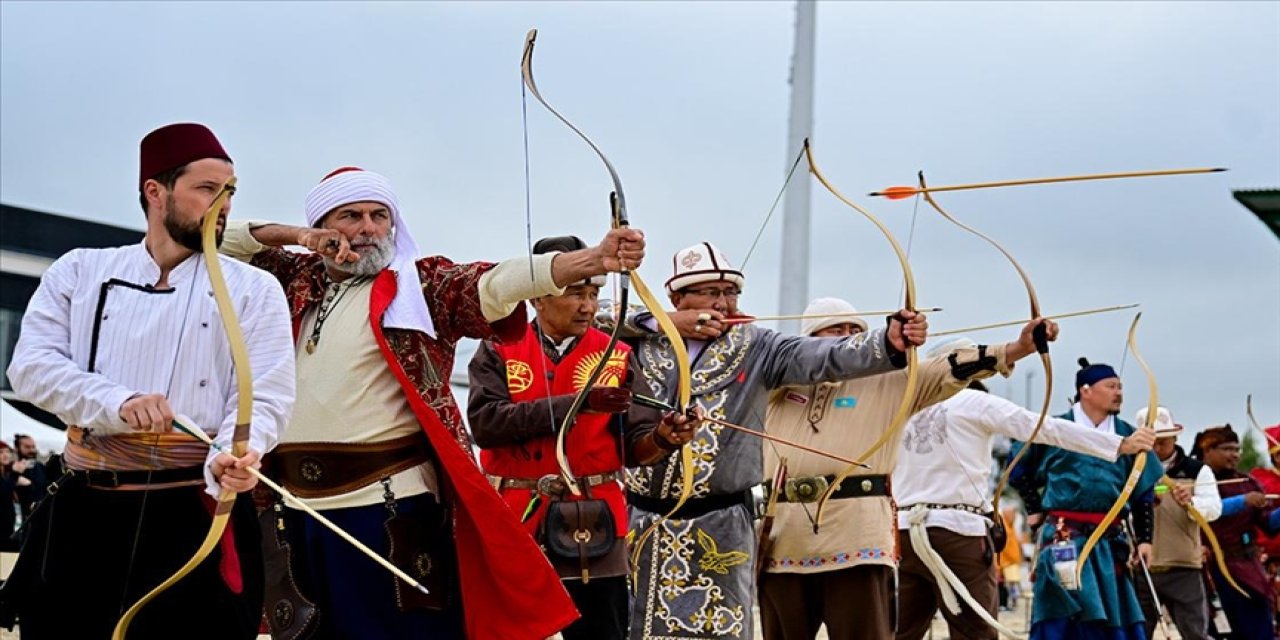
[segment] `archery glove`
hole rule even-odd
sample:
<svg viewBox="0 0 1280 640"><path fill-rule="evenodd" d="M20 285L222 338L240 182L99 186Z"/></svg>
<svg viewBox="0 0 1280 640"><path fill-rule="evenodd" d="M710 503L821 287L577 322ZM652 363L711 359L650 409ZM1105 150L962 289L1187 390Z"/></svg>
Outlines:
<svg viewBox="0 0 1280 640"><path fill-rule="evenodd" d="M619 413L626 412L631 405L632 394L629 389L618 387L595 387L588 393L586 402L587 408L591 411L599 413Z"/></svg>

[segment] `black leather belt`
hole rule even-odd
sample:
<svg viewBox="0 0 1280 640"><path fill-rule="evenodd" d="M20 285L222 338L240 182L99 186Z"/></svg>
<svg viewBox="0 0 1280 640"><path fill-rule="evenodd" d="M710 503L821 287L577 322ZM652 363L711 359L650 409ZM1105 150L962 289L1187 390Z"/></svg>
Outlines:
<svg viewBox="0 0 1280 640"><path fill-rule="evenodd" d="M151 471L141 470L122 471L106 470L90 470L70 469L66 472L73 477L83 477L87 486L98 488L116 488L129 485L157 485L180 482L189 482L204 479L204 466L199 466L155 470Z"/></svg>
<svg viewBox="0 0 1280 640"><path fill-rule="evenodd" d="M750 514L752 510L752 500L750 491L740 493L715 495L706 497L689 499L675 513L671 514L670 519L690 519L697 518L712 512L740 505L747 509ZM627 503L651 513L660 514L668 514L676 505L677 499L653 498L627 491Z"/></svg>
<svg viewBox="0 0 1280 640"><path fill-rule="evenodd" d="M843 480L840 487L832 494L831 499L838 499L886 496L890 495L891 485L888 475L864 475L862 476L849 476ZM835 475L810 477L787 478L785 490L778 497L778 502L808 503L817 501L835 479Z"/></svg>

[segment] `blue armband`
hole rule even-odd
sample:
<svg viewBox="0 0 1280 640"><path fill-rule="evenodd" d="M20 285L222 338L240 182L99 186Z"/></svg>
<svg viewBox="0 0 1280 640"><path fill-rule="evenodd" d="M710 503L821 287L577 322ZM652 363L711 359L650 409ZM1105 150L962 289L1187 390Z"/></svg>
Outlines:
<svg viewBox="0 0 1280 640"><path fill-rule="evenodd" d="M1235 515L1241 513L1246 508L1245 495L1243 494L1222 499L1222 510L1221 517L1225 517Z"/></svg>

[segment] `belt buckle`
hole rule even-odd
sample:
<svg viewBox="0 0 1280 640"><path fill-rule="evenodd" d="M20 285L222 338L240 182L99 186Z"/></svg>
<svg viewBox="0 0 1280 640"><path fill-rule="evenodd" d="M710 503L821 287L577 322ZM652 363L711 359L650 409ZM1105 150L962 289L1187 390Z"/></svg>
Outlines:
<svg viewBox="0 0 1280 640"><path fill-rule="evenodd" d="M121 483L117 471L113 470L101 470L97 472L99 478L105 478L105 474L109 474L110 480L98 480L89 482L92 485L97 485L103 488L118 488Z"/></svg>
<svg viewBox="0 0 1280 640"><path fill-rule="evenodd" d="M788 502L799 503L810 503L818 501L830 486L825 476L813 476L809 477L790 478L786 480L784 494Z"/></svg>
<svg viewBox="0 0 1280 640"><path fill-rule="evenodd" d="M539 478L536 482L537 488L537 492L548 497L561 497L567 490L567 485L561 476L557 474L548 474Z"/></svg>

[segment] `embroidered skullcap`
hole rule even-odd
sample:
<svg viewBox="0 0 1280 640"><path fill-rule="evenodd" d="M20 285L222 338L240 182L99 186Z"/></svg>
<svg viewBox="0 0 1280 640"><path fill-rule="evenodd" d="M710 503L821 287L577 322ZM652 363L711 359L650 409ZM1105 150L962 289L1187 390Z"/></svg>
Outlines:
<svg viewBox="0 0 1280 640"><path fill-rule="evenodd" d="M856 308L848 302L839 298L826 297L813 299L804 311L805 318L801 320L801 335L812 336L823 329L844 324L852 324L859 327L864 332L868 330L868 324L862 317L851 315L857 313Z"/></svg>
<svg viewBox="0 0 1280 640"><path fill-rule="evenodd" d="M707 241L679 250L673 257L673 276L665 283L668 291L675 292L690 286L707 282L726 281L736 285L740 290L744 285L744 278L742 272L734 268L722 251Z"/></svg>
<svg viewBox="0 0 1280 640"><path fill-rule="evenodd" d="M147 134L140 143L139 189L145 181L165 172L205 158L220 158L231 162L230 157L214 134L206 126L195 123L176 123L159 128Z"/></svg>
<svg viewBox="0 0 1280 640"><path fill-rule="evenodd" d="M325 215L342 206L359 202L376 202L386 206L391 215L395 243L393 256L389 267L396 275L397 288L395 296L383 317L383 326L421 331L432 337L436 336L431 316L424 297L415 261L419 253L418 247L401 215L398 199L388 180L382 175L356 167L347 166L335 170L327 175L306 196L303 208L309 226L317 226Z"/></svg>
<svg viewBox="0 0 1280 640"><path fill-rule="evenodd" d="M532 254L565 253L589 248L585 242L577 236L569 235L565 236L544 237L533 244ZM607 283L607 277L602 274L573 283L569 286L593 285L601 288Z"/></svg>

